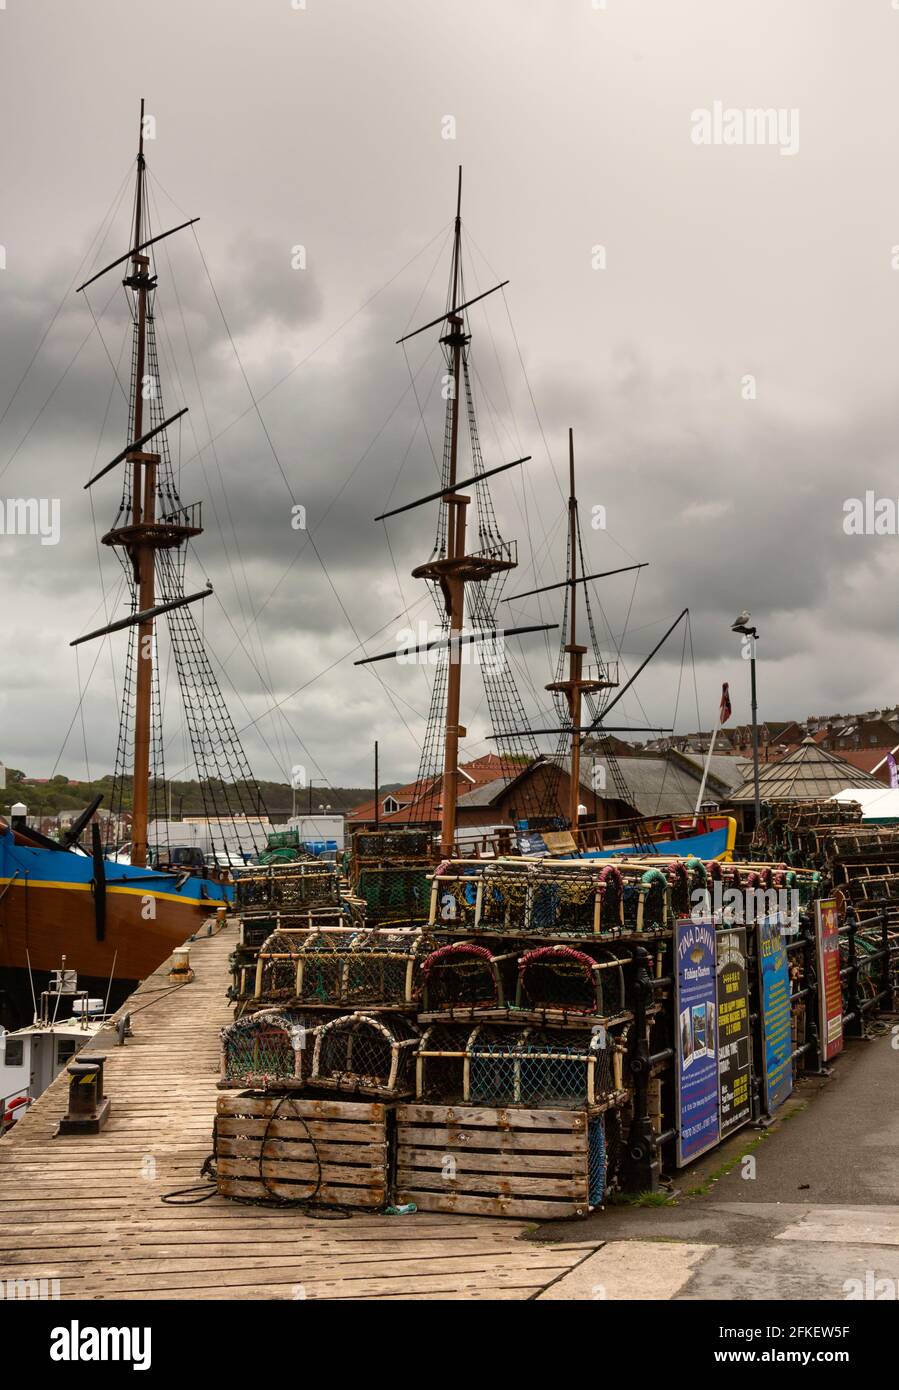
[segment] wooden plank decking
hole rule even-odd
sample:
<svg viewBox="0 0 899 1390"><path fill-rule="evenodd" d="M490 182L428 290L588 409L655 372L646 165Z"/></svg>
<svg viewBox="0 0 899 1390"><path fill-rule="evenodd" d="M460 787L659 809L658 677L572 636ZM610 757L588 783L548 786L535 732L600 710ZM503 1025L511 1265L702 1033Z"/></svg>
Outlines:
<svg viewBox="0 0 899 1390"><path fill-rule="evenodd" d="M519 1240L526 1222L419 1213L403 1217L355 1213L348 1219L305 1216L302 1210L241 1205L216 1195L198 1205L163 1204L161 1195L199 1184L201 1164L210 1151L219 1063L219 1028L232 1019L226 997L228 957L238 938L234 921L191 944L192 984L172 989L167 964L142 984L125 1006L132 1014L134 1036L119 1048L111 1029L99 1034L88 1050L106 1054L105 1090L111 1101L111 1115L100 1135L53 1138L56 1124L66 1108L67 1082L64 1072L0 1144L0 1279L58 1279L61 1299L528 1299L587 1257L599 1243L538 1245Z"/></svg>

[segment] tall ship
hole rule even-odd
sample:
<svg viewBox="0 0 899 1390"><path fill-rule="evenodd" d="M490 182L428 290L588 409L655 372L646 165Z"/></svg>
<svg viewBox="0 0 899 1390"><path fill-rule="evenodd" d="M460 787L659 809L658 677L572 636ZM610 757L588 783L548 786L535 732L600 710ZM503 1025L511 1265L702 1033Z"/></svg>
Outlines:
<svg viewBox="0 0 899 1390"><path fill-rule="evenodd" d="M211 585L188 593L186 566L188 547L203 531L200 502L182 503L168 433L188 407L165 414L156 330L157 250L167 238L192 226L196 218L158 233L151 228L144 143L145 117L143 101L129 248L78 288L83 295L101 278L120 273L130 319L131 350L125 446L84 484L100 494L115 486L119 501L112 525L101 539L121 565L126 615L74 639L72 645L109 639L126 645L124 657L116 646L120 722L106 835L96 814L103 798L98 795L58 841L28 825L22 805L0 824L0 1018L15 1027L30 1011L32 988L43 989L64 954L88 992L104 996L110 979L119 998L145 977L233 895L226 873L169 845L159 649L163 634L167 641L167 668L176 673L192 755L209 825L217 825L224 855L235 842L262 848L264 806L193 616L194 607L212 592ZM113 835L126 810L131 814L131 852L119 854Z"/></svg>
<svg viewBox="0 0 899 1390"><path fill-rule="evenodd" d="M613 576L645 568L643 562L588 574L576 492L573 430L569 432L569 485L565 579L506 597L505 582L518 566L517 544L502 535L490 493L494 476L527 467L530 455L485 468L476 410L469 310L505 288L506 280L470 297L464 281L460 168L448 284L443 314L398 339L400 344L435 329L442 352L445 407L440 489L377 516L377 522L437 502L437 525L432 552L411 573L430 587L438 616L435 636L424 644L358 660L357 666L396 657L426 657L434 676L418 774L402 818L409 824L428 825L442 858L479 853L548 853L587 856L693 854L705 859L731 856L737 826L733 818L684 807L684 815L647 817L634 814L619 822L587 821L586 754L600 755L612 798L625 808L634 802L612 735L623 733L671 733L670 729L613 725L609 716L688 613L685 608L624 683L618 682L619 662L602 657L588 586ZM496 757L497 783L489 786L489 803L506 822L495 834L467 825L460 817L468 790L460 763L460 747L468 732L462 721L462 667L478 665ZM529 723L511 664L512 638L561 630L553 679L546 686L555 723ZM560 621L504 626L501 605L562 591ZM542 753L539 741L554 737L553 750Z"/></svg>

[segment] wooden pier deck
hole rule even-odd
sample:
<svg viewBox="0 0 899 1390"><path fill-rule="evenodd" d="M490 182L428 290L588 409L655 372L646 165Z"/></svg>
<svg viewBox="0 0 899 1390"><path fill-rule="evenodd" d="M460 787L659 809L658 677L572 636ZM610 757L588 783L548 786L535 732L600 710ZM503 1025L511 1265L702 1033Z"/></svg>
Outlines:
<svg viewBox="0 0 899 1390"><path fill-rule="evenodd" d="M61 1299L530 1299L599 1248L597 1241L549 1246L521 1241L526 1222L419 1213L400 1217L354 1213L348 1219L305 1215L304 1211L238 1204L216 1194L198 1205L166 1205L162 1195L199 1184L202 1161L211 1152L219 1062L219 1030L232 1016L225 995L229 955L236 942L236 925L231 921L216 933L191 943L192 983L172 988L167 964L142 984L124 1007L132 1014L134 1036L118 1047L113 1030L105 1028L89 1046L91 1054L106 1054L105 1090L112 1104L109 1119L99 1136L52 1137L68 1100L65 1071L0 1143L0 1280L58 1280Z"/></svg>

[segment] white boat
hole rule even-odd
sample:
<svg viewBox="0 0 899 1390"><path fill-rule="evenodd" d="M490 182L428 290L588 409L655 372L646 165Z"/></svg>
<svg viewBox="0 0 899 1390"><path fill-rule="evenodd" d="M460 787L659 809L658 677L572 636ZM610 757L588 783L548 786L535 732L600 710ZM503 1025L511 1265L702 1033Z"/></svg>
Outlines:
<svg viewBox="0 0 899 1390"><path fill-rule="evenodd" d="M90 997L88 991L78 990L76 972L66 969L64 957L62 967L52 973L50 988L42 993L32 1024L14 1031L0 1030L0 1138L16 1123L70 1061L95 1035L106 1020L104 1000Z"/></svg>

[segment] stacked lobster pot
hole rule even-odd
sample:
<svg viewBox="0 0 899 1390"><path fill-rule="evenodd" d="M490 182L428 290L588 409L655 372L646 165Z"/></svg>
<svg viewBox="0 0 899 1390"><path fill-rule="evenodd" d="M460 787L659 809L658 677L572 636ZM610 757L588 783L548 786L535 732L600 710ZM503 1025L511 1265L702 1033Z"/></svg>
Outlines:
<svg viewBox="0 0 899 1390"><path fill-rule="evenodd" d="M363 903L367 921L372 924L406 927L421 926L427 922L430 890L429 878L436 861L430 832L426 830L392 829L384 830L358 831L353 838L348 868L349 881L354 894Z"/></svg>
<svg viewBox="0 0 899 1390"><path fill-rule="evenodd" d="M367 926L356 901L342 902L335 888L326 904L324 882L315 890L310 882L253 887L244 895L243 912L265 908L273 928L259 946L251 966L242 967L235 989L238 1017L221 1035L221 1073L216 1132L218 1190L229 1196L357 1207L382 1207L388 1200L391 1149L388 1132L395 1100L414 1095L422 962L435 945L422 929Z"/></svg>
<svg viewBox="0 0 899 1390"><path fill-rule="evenodd" d="M855 946L859 956L873 955L883 943L882 914L886 913L886 933L891 946L899 945L899 826L855 826L832 827L825 841L826 873L841 916L853 913L858 924ZM893 953L891 980L894 997L899 988L899 953ZM873 989L876 972L865 971L860 979L861 989Z"/></svg>
<svg viewBox="0 0 899 1390"><path fill-rule="evenodd" d="M753 835L751 846L753 855L759 860L785 862L795 867L823 869L827 856L827 845L833 835L862 828L862 806L856 802L837 802L830 799L771 802L766 805L762 820Z"/></svg>
<svg viewBox="0 0 899 1390"><path fill-rule="evenodd" d="M420 1045L416 1057L415 1104L402 1104L397 1111L397 1199L427 1210L548 1218L582 1214L601 1204L615 1182L629 1092L624 1081L627 1034L632 1018L628 998L630 962L628 915L648 944L664 932L668 909L668 881L602 862L511 859L447 861L438 867L431 884L430 931L437 944L421 963Z"/></svg>
<svg viewBox="0 0 899 1390"><path fill-rule="evenodd" d="M228 995L243 1011L252 1006L257 957L261 945L278 929L302 930L358 928L363 922L362 904L349 892L335 865L311 858L300 861L272 863L241 875L235 885L235 908L239 918L238 943L230 961L232 980Z"/></svg>

